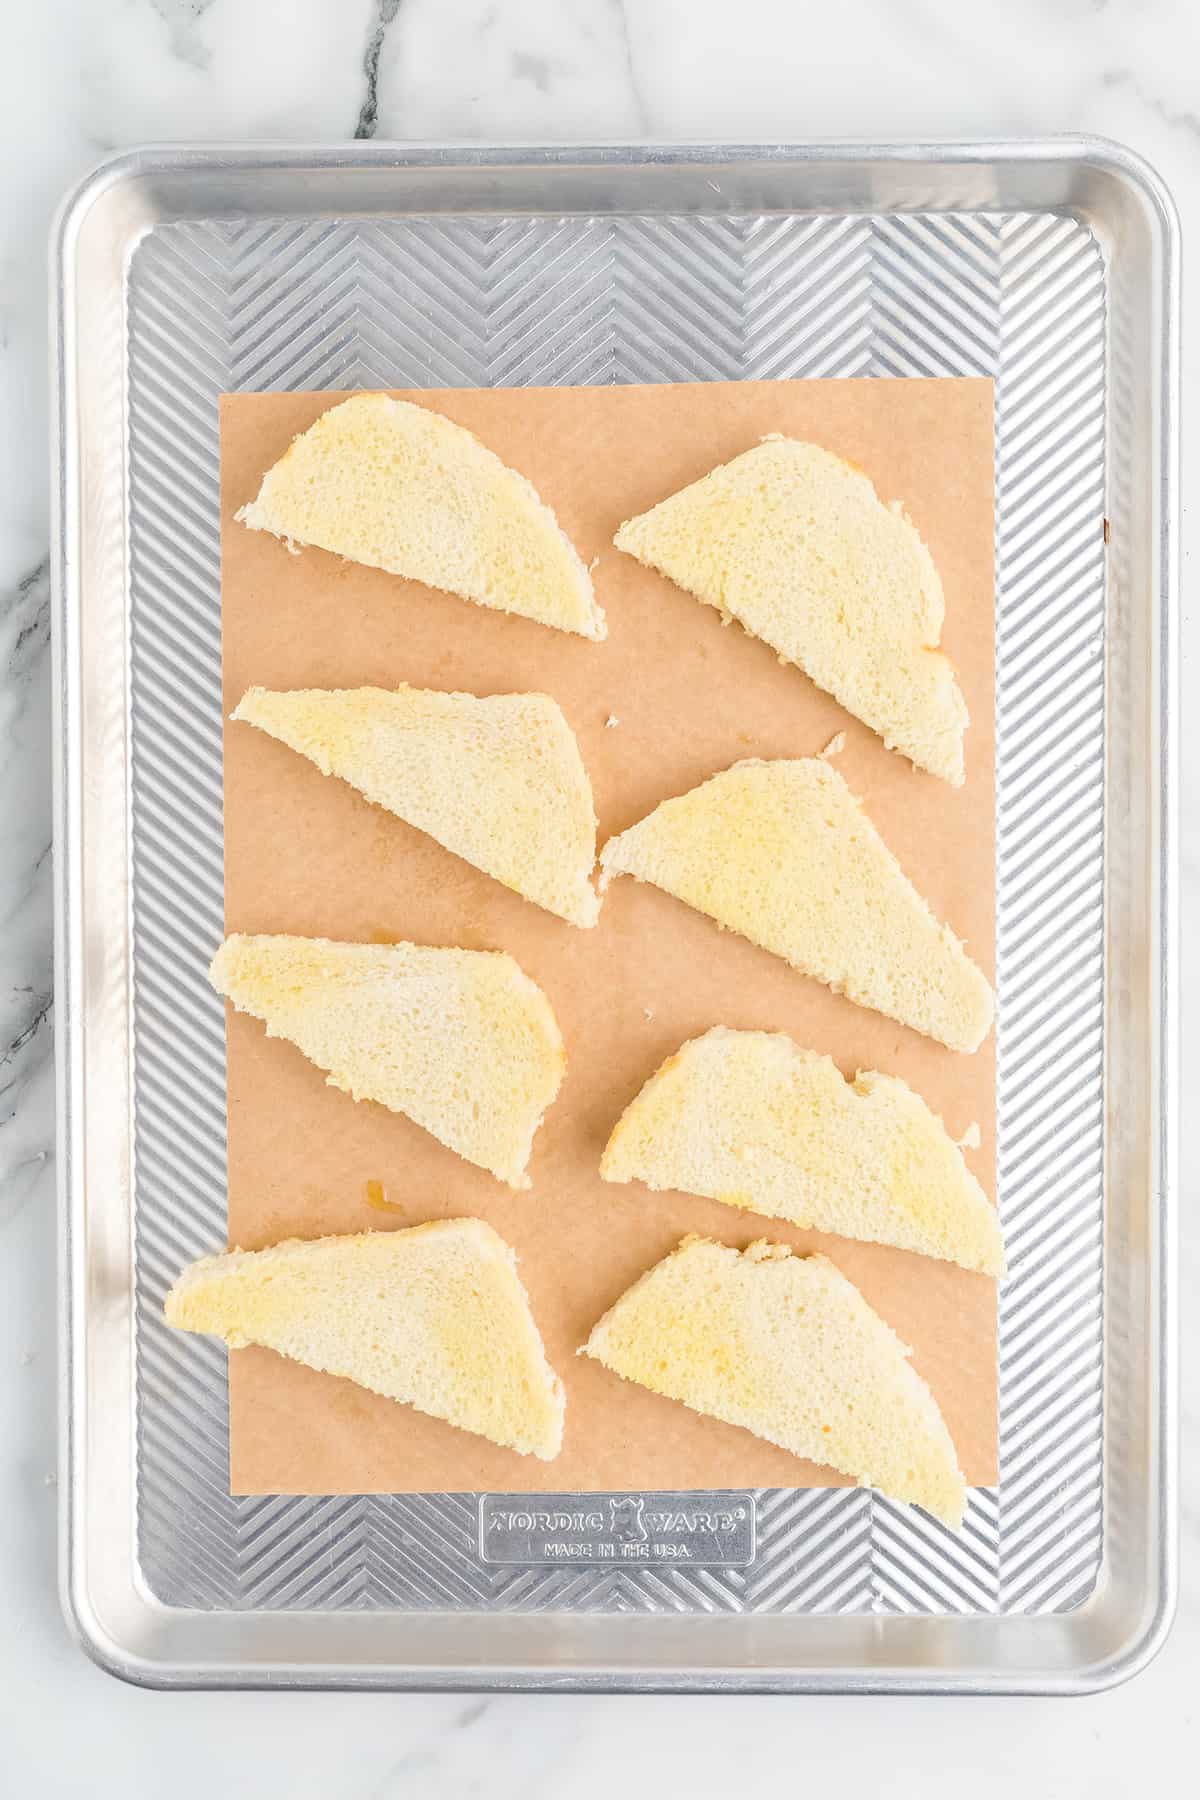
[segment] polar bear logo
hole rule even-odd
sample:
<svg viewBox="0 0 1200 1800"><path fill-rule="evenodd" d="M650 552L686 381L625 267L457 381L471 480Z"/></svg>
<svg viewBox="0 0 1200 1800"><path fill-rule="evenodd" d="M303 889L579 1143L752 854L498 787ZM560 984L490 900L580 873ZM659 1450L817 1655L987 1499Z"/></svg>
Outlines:
<svg viewBox="0 0 1200 1800"><path fill-rule="evenodd" d="M646 1542L647 1534L641 1518L644 1501L641 1497L634 1496L609 1500L610 1529L616 1542L623 1543Z"/></svg>

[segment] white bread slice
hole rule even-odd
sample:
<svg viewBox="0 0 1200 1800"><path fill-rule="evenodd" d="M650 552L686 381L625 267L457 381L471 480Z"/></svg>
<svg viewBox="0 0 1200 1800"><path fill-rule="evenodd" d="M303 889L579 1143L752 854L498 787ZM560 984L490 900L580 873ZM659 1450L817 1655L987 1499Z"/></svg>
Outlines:
<svg viewBox="0 0 1200 1800"><path fill-rule="evenodd" d="M649 1079L614 1128L600 1163L603 1180L695 1194L808 1228L895 1246L996 1276L1004 1273L1003 1247L996 1212L942 1122L901 1078L862 1071L849 1083L830 1057L800 1047L784 1034L716 1028L685 1044Z"/></svg>
<svg viewBox="0 0 1200 1800"><path fill-rule="evenodd" d="M606 844L600 858L602 891L612 877L625 873L658 886L863 1006L880 1012L958 1051L974 1052L991 1028L995 1002L988 981L947 926L939 923L876 831L839 773L820 758L740 762L680 797L666 800L644 819Z"/></svg>
<svg viewBox="0 0 1200 1800"><path fill-rule="evenodd" d="M800 1457L824 1464L894 1499L918 1504L949 1525L961 1525L966 1487L952 1441L933 1396L907 1360L909 1351L832 1263L822 1256L796 1257L784 1246L758 1241L743 1252L700 1237L690 1237L631 1286L595 1326L583 1351L626 1379L761 1437Z"/></svg>
<svg viewBox="0 0 1200 1800"><path fill-rule="evenodd" d="M240 1010L266 1022L268 1036L284 1037L327 1074L328 1085L406 1115L451 1149L516 1189L531 1185L525 1171L535 1134L560 1085L566 1063L561 1035L546 996L506 953L400 944L372 945L293 936L235 934L226 939L209 969L213 986Z"/></svg>
<svg viewBox="0 0 1200 1800"><path fill-rule="evenodd" d="M336 776L511 889L579 927L595 925L600 904L589 878L595 861L596 822L590 785L575 737L555 700L538 693L489 696L402 687L395 691L371 688L277 692L254 686L243 697L231 718L256 726L312 760L324 774Z"/></svg>
<svg viewBox="0 0 1200 1800"><path fill-rule="evenodd" d="M564 1413L563 1387L550 1367L510 1248L488 1224L475 1218L455 1218L401 1230L290 1241L255 1252L238 1251L202 1259L183 1271L165 1300L165 1318L175 1328L220 1336L232 1349L257 1344L515 1450L551 1461L561 1449Z"/></svg>
<svg viewBox="0 0 1200 1800"><path fill-rule="evenodd" d="M359 393L326 411L264 476L258 495L236 515L251 529L267 531L291 543L313 545L350 560L419 581L484 606L516 614L598 641L605 637L604 616L595 599L590 574L550 510L525 478L508 467L470 432L430 408L377 393Z"/></svg>
<svg viewBox="0 0 1200 1800"><path fill-rule="evenodd" d="M898 503L885 507L867 475L823 447L773 436L621 526L614 542L768 644L914 763L956 786L964 781L963 736L968 714L951 662L938 648L945 617L941 581L928 549Z"/></svg>

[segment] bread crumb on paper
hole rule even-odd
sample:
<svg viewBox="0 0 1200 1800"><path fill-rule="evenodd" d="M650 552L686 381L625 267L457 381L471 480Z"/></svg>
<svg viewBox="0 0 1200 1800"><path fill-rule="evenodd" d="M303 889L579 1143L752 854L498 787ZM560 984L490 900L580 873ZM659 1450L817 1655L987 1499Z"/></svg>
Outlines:
<svg viewBox="0 0 1200 1800"><path fill-rule="evenodd" d="M613 714L609 714L605 720L605 729L613 729L620 725L621 721L619 717Z"/></svg>
<svg viewBox="0 0 1200 1800"><path fill-rule="evenodd" d="M978 1122L972 1121L958 1140L959 1149L979 1149L982 1143L981 1130Z"/></svg>
<svg viewBox="0 0 1200 1800"><path fill-rule="evenodd" d="M822 760L828 760L842 753L846 745L846 735L844 731L839 731L831 738L820 753Z"/></svg>

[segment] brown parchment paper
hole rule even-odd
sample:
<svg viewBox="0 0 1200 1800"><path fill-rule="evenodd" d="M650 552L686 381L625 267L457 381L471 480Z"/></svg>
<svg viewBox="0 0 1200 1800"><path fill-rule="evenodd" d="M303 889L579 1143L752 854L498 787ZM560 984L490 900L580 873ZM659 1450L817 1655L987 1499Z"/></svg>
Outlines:
<svg viewBox="0 0 1200 1800"><path fill-rule="evenodd" d="M610 635L600 646L308 549L299 554L233 520L290 440L341 395L310 393L225 396L221 404L224 711L253 683L276 687L412 684L482 693L541 689L557 699L576 734L593 784L601 841L738 758L813 755L844 731L838 766L913 879L990 975L994 967L992 383L979 380L837 380L403 394L462 423L535 484L593 570ZM989 1193L994 1190L994 1040L972 1057L957 1054L851 1004L659 891L624 878L611 885L596 929L578 930L524 901L250 726L225 725L226 928L509 950L549 996L568 1047L569 1074L534 1144L531 1191L513 1193L386 1109L335 1092L298 1051L232 1011L228 1020L229 1242L250 1249L293 1236L385 1229L458 1214L485 1217L515 1249L549 1357L568 1388L564 1451L553 1464L515 1454L255 1347L231 1354L231 1485L235 1493L676 1488L841 1484L834 1474L627 1383L574 1352L626 1285L692 1231L742 1247L761 1235L830 1255L903 1338L940 1403L970 1483L997 1479L995 1283L904 1252L805 1232L698 1198L601 1183L601 1147L622 1109L665 1056L714 1024L781 1031L834 1057L845 1074L872 1067L904 1076L959 1135L977 1121L983 1144L967 1156ZM616 525L774 431L813 439L864 467L885 499L901 499L930 546L947 590L945 647L957 666L971 716L962 791L917 771L767 648L611 546Z"/></svg>

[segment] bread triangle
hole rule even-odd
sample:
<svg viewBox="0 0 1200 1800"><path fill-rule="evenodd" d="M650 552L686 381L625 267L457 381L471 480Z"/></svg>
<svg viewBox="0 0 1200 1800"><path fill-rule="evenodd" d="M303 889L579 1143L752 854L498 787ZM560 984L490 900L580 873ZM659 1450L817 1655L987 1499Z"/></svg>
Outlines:
<svg viewBox="0 0 1200 1800"><path fill-rule="evenodd" d="M310 759L324 774L336 776L516 892L578 926L594 926L600 905L589 879L595 862L595 817L590 786L574 735L556 702L541 693L484 696L401 687L394 691L372 688L275 692L256 686L245 694L231 717L260 728Z"/></svg>
<svg viewBox="0 0 1200 1800"><path fill-rule="evenodd" d="M284 1037L327 1074L327 1082L358 1100L373 1100L412 1119L446 1146L516 1189L530 1186L525 1170L535 1133L562 1080L566 1059L558 1026L545 996L508 954L410 944L370 945L301 937L234 934L225 941L210 967L211 982L236 1008L266 1022L268 1036Z"/></svg>
<svg viewBox="0 0 1200 1800"><path fill-rule="evenodd" d="M271 1248L204 1258L183 1272L166 1298L165 1317L173 1327L222 1337L231 1348L259 1345L525 1454L552 1460L562 1445L564 1390L548 1363L510 1248L487 1223L459 1217L402 1230L286 1242Z"/></svg>
<svg viewBox="0 0 1200 1800"><path fill-rule="evenodd" d="M418 581L484 606L516 614L599 641L605 636L604 615L596 602L589 572L550 510L525 478L508 467L470 432L430 408L375 393L360 393L328 409L266 473L257 496L236 515L248 527Z"/></svg>
<svg viewBox="0 0 1200 1800"><path fill-rule="evenodd" d="M615 875L629 874L658 886L839 992L959 1051L975 1051L991 1027L994 1005L989 983L950 930L936 920L837 772L821 759L742 761L680 797L666 800L644 819L606 844L600 856L602 889Z"/></svg>
<svg viewBox="0 0 1200 1800"><path fill-rule="evenodd" d="M930 1390L908 1363L906 1347L831 1262L822 1256L796 1257L783 1246L760 1241L742 1251L692 1236L631 1286L592 1330L584 1352L624 1378L765 1439L798 1456L829 1466L897 1500L918 1504L950 1526L962 1523L966 1487L952 1441Z"/></svg>
<svg viewBox="0 0 1200 1800"><path fill-rule="evenodd" d="M611 1182L641 1181L651 1188L695 1194L807 1228L910 1250L996 1276L1003 1272L1003 1250L996 1212L940 1120L902 1079L876 1072L861 1072L848 1083L830 1057L800 1047L784 1034L716 1028L685 1044L652 1075L617 1123L602 1157L601 1176Z"/></svg>
<svg viewBox="0 0 1200 1800"><path fill-rule="evenodd" d="M899 506L884 506L867 475L824 448L786 438L770 438L621 526L614 543L770 645L918 766L958 786L964 780L963 737L968 713L950 661L938 650L945 612L941 582L929 551Z"/></svg>

